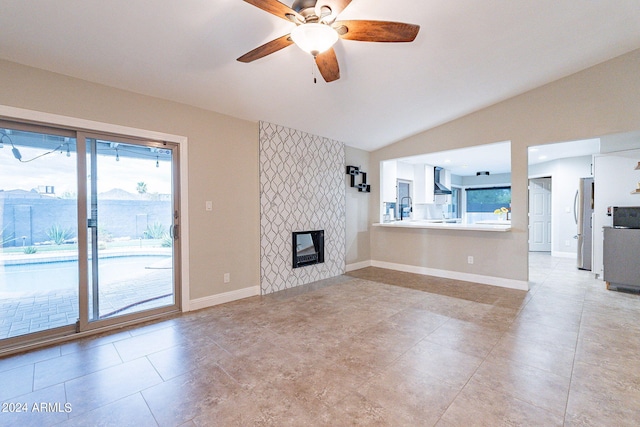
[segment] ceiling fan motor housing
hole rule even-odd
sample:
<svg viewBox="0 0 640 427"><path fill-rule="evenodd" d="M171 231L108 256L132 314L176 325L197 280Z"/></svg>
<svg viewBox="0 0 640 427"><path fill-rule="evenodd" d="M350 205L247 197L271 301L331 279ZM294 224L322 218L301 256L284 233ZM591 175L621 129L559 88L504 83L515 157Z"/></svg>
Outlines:
<svg viewBox="0 0 640 427"><path fill-rule="evenodd" d="M318 0L295 0L291 8L295 11L302 14L301 12L307 9L315 9L316 4Z"/></svg>
<svg viewBox="0 0 640 427"><path fill-rule="evenodd" d="M319 14L323 16L331 14L331 9L325 6L322 7L322 12L316 10L316 6L317 0L297 0L292 4L292 9L301 15L305 19L304 23L317 23L321 18Z"/></svg>

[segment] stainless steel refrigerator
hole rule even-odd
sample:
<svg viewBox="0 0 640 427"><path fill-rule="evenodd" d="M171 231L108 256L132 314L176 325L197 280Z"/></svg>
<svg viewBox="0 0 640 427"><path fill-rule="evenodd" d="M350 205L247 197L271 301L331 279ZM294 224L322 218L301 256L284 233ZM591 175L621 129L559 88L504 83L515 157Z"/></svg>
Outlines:
<svg viewBox="0 0 640 427"><path fill-rule="evenodd" d="M579 184L574 203L574 215L577 226L577 238L578 242L577 253L577 268L591 271L592 267L592 241L593 235L592 231L593 227L592 221L594 209L594 178L581 178Z"/></svg>

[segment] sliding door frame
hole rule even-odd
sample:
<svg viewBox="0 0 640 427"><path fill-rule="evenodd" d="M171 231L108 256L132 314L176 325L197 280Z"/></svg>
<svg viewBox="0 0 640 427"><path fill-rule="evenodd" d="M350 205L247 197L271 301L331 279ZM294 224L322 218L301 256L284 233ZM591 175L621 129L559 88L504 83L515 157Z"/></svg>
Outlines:
<svg viewBox="0 0 640 427"><path fill-rule="evenodd" d="M84 312L80 303L79 323L19 337L7 338L0 349L0 356L91 335L95 333L163 317L173 311L186 312L190 310L189 273L189 215L187 178L188 174L188 138L183 136L106 123L8 106L0 105L0 120L27 127L34 124L41 130L58 132L71 132L76 134L77 159L86 159L86 137L93 135L123 139L130 138L135 141L149 140L176 144L174 152L177 158L172 162L174 179L178 181L174 187L174 206L179 208L179 247L174 250L174 276L180 285L174 285L175 305L168 310L149 310L146 317L121 316L111 321L88 322L88 305L84 304ZM78 191L78 225L87 224L86 169L86 160L78 161L78 186L85 185L85 191ZM88 258L88 250L87 227L79 227L78 232L78 253L80 269L80 281L84 277L88 278L87 259L82 262L80 257ZM80 298L86 298L87 287L80 285ZM80 323L87 321L86 326Z"/></svg>
<svg viewBox="0 0 640 427"><path fill-rule="evenodd" d="M103 133L79 132L77 133L78 159L78 208L79 228L78 232L80 291L80 312L78 328L82 331L97 329L161 315L181 311L181 250L181 232L178 238L173 238L172 257L172 280L174 299L174 303L170 305L110 318L93 320L89 319L90 307L96 301L89 301L89 287L93 287L93 299L98 298L97 280L101 273L89 275L89 253L93 253L93 272L98 261L97 256L97 241L92 237L92 249L88 244L89 239L88 214L87 204L89 199L87 172L91 166L91 191L95 193L97 159L95 151L91 149L89 161L87 155L87 140L107 140L120 143L167 149L172 150L172 213L177 213L173 218L174 227L181 224L180 201L180 154L179 145L172 142L135 138L127 136Z"/></svg>

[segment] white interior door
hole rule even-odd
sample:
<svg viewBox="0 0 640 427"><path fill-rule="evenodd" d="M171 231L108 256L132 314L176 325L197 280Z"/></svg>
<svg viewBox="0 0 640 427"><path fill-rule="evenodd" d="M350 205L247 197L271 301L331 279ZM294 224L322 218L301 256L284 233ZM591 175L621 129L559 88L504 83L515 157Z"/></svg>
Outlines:
<svg viewBox="0 0 640 427"><path fill-rule="evenodd" d="M551 252L551 178L536 178L529 180L529 251L542 251Z"/></svg>

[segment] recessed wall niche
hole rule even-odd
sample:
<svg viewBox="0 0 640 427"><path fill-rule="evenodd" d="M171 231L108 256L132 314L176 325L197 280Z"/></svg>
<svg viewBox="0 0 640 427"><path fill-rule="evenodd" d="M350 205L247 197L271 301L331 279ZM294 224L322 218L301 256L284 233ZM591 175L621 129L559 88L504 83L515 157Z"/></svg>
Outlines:
<svg viewBox="0 0 640 427"><path fill-rule="evenodd" d="M266 122L259 122L260 153L261 251L260 263L261 275L261 294L267 294L343 274L345 270L345 188L343 175L345 170L344 143ZM324 263L293 269L292 264L292 233L301 230L324 230Z"/></svg>

